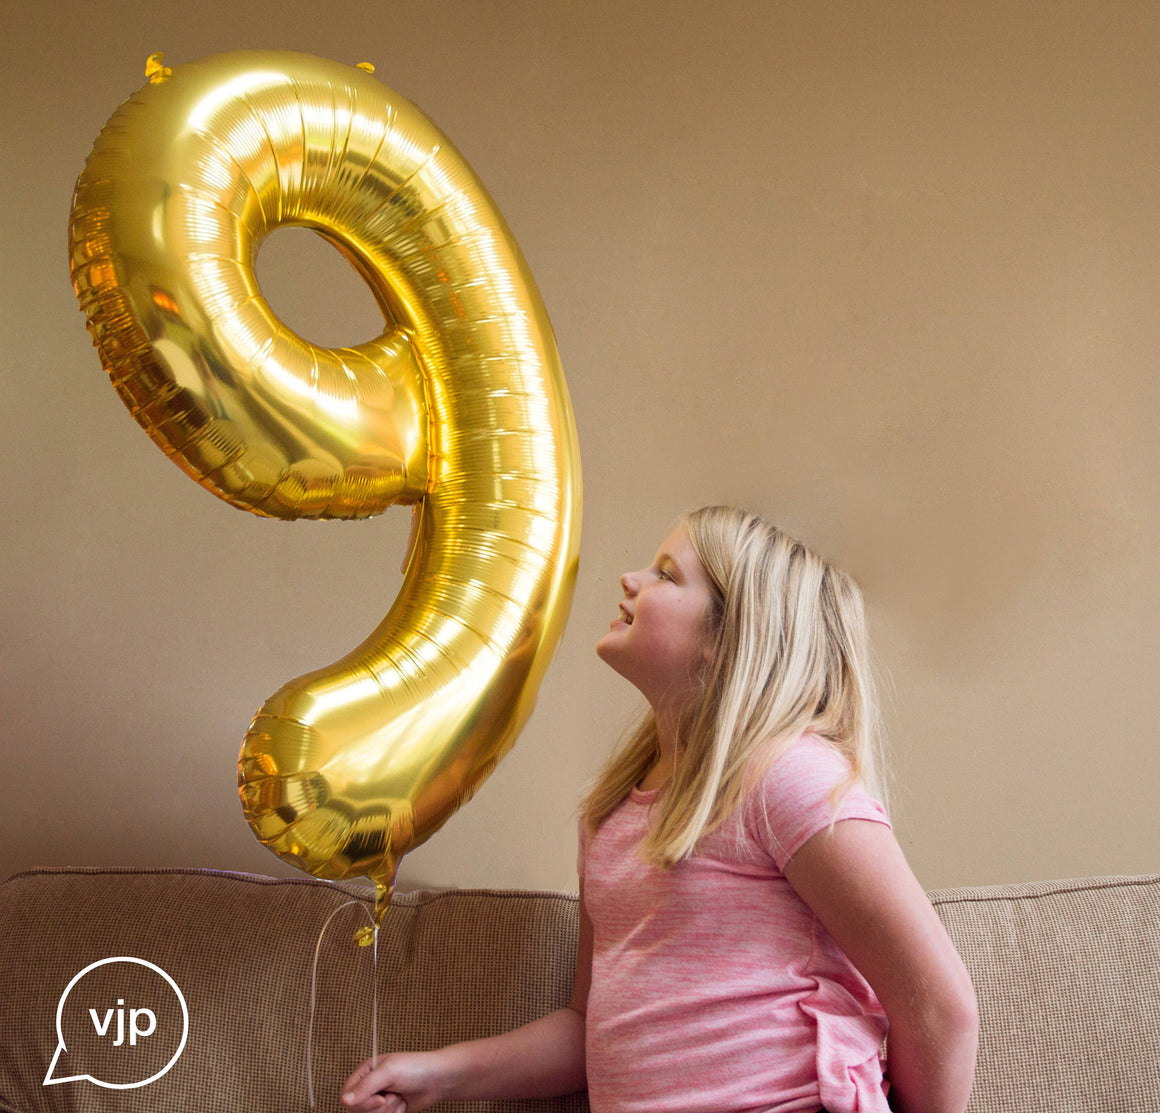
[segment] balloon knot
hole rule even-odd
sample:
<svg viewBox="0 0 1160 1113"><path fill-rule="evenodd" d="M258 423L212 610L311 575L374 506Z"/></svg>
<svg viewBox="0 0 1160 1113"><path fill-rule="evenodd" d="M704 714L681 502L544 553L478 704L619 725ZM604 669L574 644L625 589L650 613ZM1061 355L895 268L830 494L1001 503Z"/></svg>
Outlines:
<svg viewBox="0 0 1160 1113"><path fill-rule="evenodd" d="M160 84L171 76L172 70L162 64L163 52L156 52L148 57L145 69L146 75L151 84Z"/></svg>
<svg viewBox="0 0 1160 1113"><path fill-rule="evenodd" d="M360 947L364 947L372 945L374 941L375 929L369 926L364 925L357 930L354 935L354 939Z"/></svg>
<svg viewBox="0 0 1160 1113"><path fill-rule="evenodd" d="M361 62L357 64L357 68L366 72L369 74L374 74L375 70L374 64L369 62Z"/></svg>

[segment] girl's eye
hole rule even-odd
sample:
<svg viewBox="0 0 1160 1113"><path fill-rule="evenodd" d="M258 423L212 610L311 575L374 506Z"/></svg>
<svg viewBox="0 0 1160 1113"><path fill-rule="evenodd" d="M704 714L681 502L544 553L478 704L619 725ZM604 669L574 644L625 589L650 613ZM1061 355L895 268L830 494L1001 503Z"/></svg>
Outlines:
<svg viewBox="0 0 1160 1113"><path fill-rule="evenodd" d="M658 579L664 581L671 581L672 577L668 571L662 568L658 570Z"/></svg>

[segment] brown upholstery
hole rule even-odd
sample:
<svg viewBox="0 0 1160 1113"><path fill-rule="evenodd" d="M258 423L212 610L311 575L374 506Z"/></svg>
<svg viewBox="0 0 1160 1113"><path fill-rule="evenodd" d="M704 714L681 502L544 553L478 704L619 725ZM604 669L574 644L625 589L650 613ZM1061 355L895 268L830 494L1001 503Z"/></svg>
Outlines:
<svg viewBox="0 0 1160 1113"><path fill-rule="evenodd" d="M1103 878L937 891L929 895L972 975L981 1007L981 1047L969 1113L1149 1113L1160 1111L1160 876Z"/></svg>
<svg viewBox="0 0 1160 1113"><path fill-rule="evenodd" d="M0 1113L56 1110L256 1113L307 1109L306 1054L311 962L319 932L330 913L352 899L367 907L366 890L302 879L282 880L198 870L77 870L28 871L0 884ZM931 897L974 977L982 1014L982 1042L972 1113L1143 1113L1160 1110L1160 877L1099 879L933 892ZM379 939L378 1036L380 1049L428 1047L508 1028L567 1003L574 959L577 898L561 893L463 890L396 896ZM112 956L136 957L164 969L182 989L190 1014L189 1042L170 1071L144 1087L112 1090L81 1081L42 1085L56 1046L56 1008L63 989L85 965ZM338 912L321 946L313 1060L318 1109L338 1110L337 1091L348 1070L370 1053L371 950L353 945L353 931L367 919L360 906ZM96 1036L82 1010L79 1030L90 1029L73 1059L112 1081L136 1053ZM156 977L142 968L111 964L96 971L109 979L92 987L99 1017L120 993L127 1011L134 1001L133 975ZM556 1100L455 1106L475 1110L586 1110L582 1094Z"/></svg>
<svg viewBox="0 0 1160 1113"><path fill-rule="evenodd" d="M307 1109L306 1053L311 964L319 932L332 911L368 890L305 879L282 880L197 870L32 870L0 884L0 1110L6 1113L58 1110L158 1113L278 1113ZM505 891L450 891L397 895L384 919L379 945L379 1050L424 1048L509 1028L567 1003L571 989L576 927L576 896ZM189 1042L170 1071L142 1088L108 1090L84 1081L42 1085L56 1046L56 1011L59 997L74 975L95 960L123 955L150 961L171 975L188 1002ZM359 907L350 907L335 915L321 947L314 1032L314 1081L319 1110L337 1110L340 1082L371 1050L372 949L353 943L354 930L370 921ZM77 1057L109 1081L131 1050L91 1034ZM583 1094L556 1100L459 1105L458 1109L545 1111L587 1110ZM128 1008L131 994L112 981L97 1006L100 1017L122 991Z"/></svg>

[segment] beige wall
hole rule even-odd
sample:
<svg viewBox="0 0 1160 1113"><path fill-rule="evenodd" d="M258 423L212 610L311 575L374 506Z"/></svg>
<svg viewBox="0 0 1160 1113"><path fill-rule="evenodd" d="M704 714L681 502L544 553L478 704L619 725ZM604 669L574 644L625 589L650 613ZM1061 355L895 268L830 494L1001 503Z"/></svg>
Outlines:
<svg viewBox="0 0 1160 1113"><path fill-rule="evenodd" d="M290 873L252 839L235 799L235 752L252 712L282 681L347 651L377 623L393 596L408 517L399 510L372 524L274 525L219 504L166 462L124 411L100 368L68 284L64 245L70 190L95 135L158 48L175 64L218 50L258 44L377 64L379 76L426 109L486 181L522 244L555 322L576 409L585 466L586 512L580 583L567 636L518 747L473 802L403 866L408 883L572 886L572 801L636 702L590 649L616 610L619 571L644 562L681 508L707 501L740 501L775 518L854 573L866 587L880 664L893 689L885 713L895 756L897 833L927 886L1160 869L1160 762L1150 700L1160 674L1160 452L1155 434L1160 407L1160 8L1154 2L1017 2L479 3L78 4L49 0L9 16L3 49L4 207L2 610L0 614L0 873L41 863L187 864ZM320 241L310 252L288 232L269 241L258 270L276 308L313 340L355 342L377 331L370 300Z"/></svg>

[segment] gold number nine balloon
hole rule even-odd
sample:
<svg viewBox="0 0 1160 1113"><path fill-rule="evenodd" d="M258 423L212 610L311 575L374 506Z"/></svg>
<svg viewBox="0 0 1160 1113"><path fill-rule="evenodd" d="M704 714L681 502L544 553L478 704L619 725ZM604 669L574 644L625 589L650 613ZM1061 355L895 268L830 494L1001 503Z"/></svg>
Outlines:
<svg viewBox="0 0 1160 1113"><path fill-rule="evenodd" d="M118 108L99 136L76 185L69 233L72 281L103 364L128 409L167 455L197 482L237 507L276 518L360 518L397 503L413 505L412 541L400 594L368 640L332 665L286 683L256 714L242 745L238 768L242 808L258 839L279 856L319 878L371 877L377 885L376 922L387 907L401 856L435 832L493 769L523 726L566 620L576 573L580 511L579 460L573 416L550 324L528 267L495 205L463 159L421 111L360 69L297 53L245 51L167 69L151 58L149 83ZM350 349L320 349L282 325L260 294L253 267L256 249L271 230L292 225L314 228L339 248L369 283L385 315L382 335Z"/></svg>

